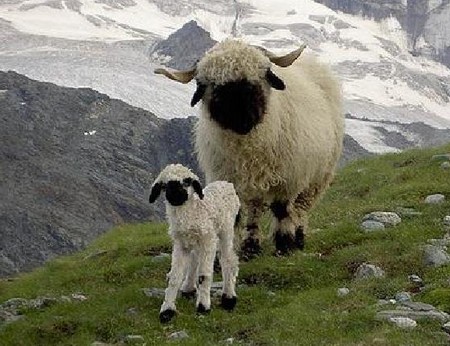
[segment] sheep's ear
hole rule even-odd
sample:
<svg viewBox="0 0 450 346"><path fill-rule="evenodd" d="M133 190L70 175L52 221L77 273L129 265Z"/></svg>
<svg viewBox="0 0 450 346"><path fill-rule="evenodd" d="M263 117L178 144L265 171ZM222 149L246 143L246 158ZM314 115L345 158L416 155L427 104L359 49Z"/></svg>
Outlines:
<svg viewBox="0 0 450 346"><path fill-rule="evenodd" d="M271 62L281 67L287 67L291 65L301 54L306 47L306 45L304 44L297 49L283 56L277 56L269 51L263 48L259 48L264 52Z"/></svg>
<svg viewBox="0 0 450 346"><path fill-rule="evenodd" d="M197 82L197 88L191 100L191 107L195 106L202 98L206 90L206 85Z"/></svg>
<svg viewBox="0 0 450 346"><path fill-rule="evenodd" d="M201 200L202 198L203 200L204 196L201 184L200 183L198 180L193 180L192 185L192 186L194 190L198 195Z"/></svg>
<svg viewBox="0 0 450 346"><path fill-rule="evenodd" d="M283 81L277 76L269 69L268 69L266 73L266 79L271 87L278 90L283 90L285 89L285 85Z"/></svg>
<svg viewBox="0 0 450 346"><path fill-rule="evenodd" d="M149 202L152 203L154 203L159 196L161 192L162 188L162 184L159 182L153 185L149 198Z"/></svg>
<svg viewBox="0 0 450 346"><path fill-rule="evenodd" d="M194 78L196 71L196 69L194 68L190 70L182 71L171 70L167 70L163 68L159 68L154 70L155 75L156 74L161 74L167 77L172 80L185 84L189 82Z"/></svg>

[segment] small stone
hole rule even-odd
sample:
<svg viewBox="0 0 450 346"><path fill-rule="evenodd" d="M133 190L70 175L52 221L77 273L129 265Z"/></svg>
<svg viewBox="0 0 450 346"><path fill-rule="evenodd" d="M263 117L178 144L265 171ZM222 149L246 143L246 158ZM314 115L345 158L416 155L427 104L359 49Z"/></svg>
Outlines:
<svg viewBox="0 0 450 346"><path fill-rule="evenodd" d="M363 221L369 220L378 222L383 223L385 227L395 226L401 222L401 219L399 215L393 212L385 212L377 211L365 215L363 219Z"/></svg>
<svg viewBox="0 0 450 346"><path fill-rule="evenodd" d="M406 292L400 292L395 295L395 300L398 302L403 303L401 302L411 301L411 297L410 293Z"/></svg>
<svg viewBox="0 0 450 346"><path fill-rule="evenodd" d="M449 246L450 244L450 238L442 238L440 239L430 239L429 238L428 243L431 243L430 244L440 248L443 250L447 250L447 246Z"/></svg>
<svg viewBox="0 0 450 346"><path fill-rule="evenodd" d="M448 215L443 218L443 222L445 226L450 226L450 215Z"/></svg>
<svg viewBox="0 0 450 346"><path fill-rule="evenodd" d="M422 212L419 212L412 208L397 207L396 210L401 216L418 216L422 215Z"/></svg>
<svg viewBox="0 0 450 346"><path fill-rule="evenodd" d="M136 315L138 312L136 308L130 308L128 309L127 310L127 314L130 315Z"/></svg>
<svg viewBox="0 0 450 346"><path fill-rule="evenodd" d="M423 280L417 275L415 274L413 274L408 276L409 281L415 285L420 287L423 286Z"/></svg>
<svg viewBox="0 0 450 346"><path fill-rule="evenodd" d="M380 268L372 264L362 263L357 269L355 274L355 278L358 279L376 278L380 278L384 276L385 275L384 271Z"/></svg>
<svg viewBox="0 0 450 346"><path fill-rule="evenodd" d="M450 153L448 154L442 154L434 155L432 156L432 160L450 160Z"/></svg>
<svg viewBox="0 0 450 346"><path fill-rule="evenodd" d="M401 303L403 304L402 305L407 307L415 311L432 311L437 309L433 306L434 305L419 302L405 301Z"/></svg>
<svg viewBox="0 0 450 346"><path fill-rule="evenodd" d="M381 320L388 320L393 317L407 317L416 320L437 320L443 322L449 321L449 315L444 312L435 310L425 311L415 311L411 309L399 309L395 310L380 311L376 313L376 319Z"/></svg>
<svg viewBox="0 0 450 346"><path fill-rule="evenodd" d="M126 343L130 344L140 342L138 343L143 343L145 341L143 336L139 335L127 335L124 339L125 343Z"/></svg>
<svg viewBox="0 0 450 346"><path fill-rule="evenodd" d="M430 204L439 204L444 202L445 200L445 196L441 194L435 194L431 195L428 195L425 199L425 203Z"/></svg>
<svg viewBox="0 0 450 346"><path fill-rule="evenodd" d="M450 255L446 252L440 247L432 245L426 245L424 248L424 261L425 265L435 267L437 267L450 263Z"/></svg>
<svg viewBox="0 0 450 346"><path fill-rule="evenodd" d="M79 301L83 301L87 300L87 297L85 295L77 293L73 293L72 295L71 293L71 298L74 300Z"/></svg>
<svg viewBox="0 0 450 346"><path fill-rule="evenodd" d="M224 343L229 345L234 343L234 338L230 337L231 338L228 338L224 341L226 342Z"/></svg>
<svg viewBox="0 0 450 346"><path fill-rule="evenodd" d="M342 288L338 288L337 293L338 296L341 297L348 295L350 292L350 290L348 288L344 287Z"/></svg>
<svg viewBox="0 0 450 346"><path fill-rule="evenodd" d="M367 220L361 223L361 229L367 233L379 230L384 230L385 228L384 224L380 222L371 220Z"/></svg>
<svg viewBox="0 0 450 346"><path fill-rule="evenodd" d="M445 323L442 327L442 328L446 333L450 334L450 322Z"/></svg>
<svg viewBox="0 0 450 346"><path fill-rule="evenodd" d="M440 166L441 168L446 170L449 169L450 169L450 162L448 161L444 161L446 162L442 162Z"/></svg>
<svg viewBox="0 0 450 346"><path fill-rule="evenodd" d="M414 328L417 326L417 322L410 318L406 317L393 317L389 318L389 321L393 323L397 326L404 329L409 329Z"/></svg>
<svg viewBox="0 0 450 346"><path fill-rule="evenodd" d="M162 253L156 256L152 257L151 261L155 263L163 262L164 261L171 258L171 255L168 253Z"/></svg>
<svg viewBox="0 0 450 346"><path fill-rule="evenodd" d="M172 333L167 337L172 340L177 340L189 338L189 335L183 330L184 331L180 331Z"/></svg>
<svg viewBox="0 0 450 346"><path fill-rule="evenodd" d="M396 302L394 299L394 303L391 302L391 300L381 299L379 299L377 303L378 306L382 306L390 304L395 304Z"/></svg>
<svg viewBox="0 0 450 346"><path fill-rule="evenodd" d="M148 297L155 297L160 298L165 296L165 289L157 288L142 288L143 293Z"/></svg>

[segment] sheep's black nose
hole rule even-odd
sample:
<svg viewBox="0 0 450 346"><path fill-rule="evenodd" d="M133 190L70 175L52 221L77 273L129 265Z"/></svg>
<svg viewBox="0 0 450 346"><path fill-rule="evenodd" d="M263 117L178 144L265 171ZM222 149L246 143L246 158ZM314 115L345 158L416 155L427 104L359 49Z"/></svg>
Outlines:
<svg viewBox="0 0 450 346"><path fill-rule="evenodd" d="M170 181L167 183L166 190L166 198L169 203L174 206L179 206L183 204L187 201L188 197L188 193L179 181Z"/></svg>

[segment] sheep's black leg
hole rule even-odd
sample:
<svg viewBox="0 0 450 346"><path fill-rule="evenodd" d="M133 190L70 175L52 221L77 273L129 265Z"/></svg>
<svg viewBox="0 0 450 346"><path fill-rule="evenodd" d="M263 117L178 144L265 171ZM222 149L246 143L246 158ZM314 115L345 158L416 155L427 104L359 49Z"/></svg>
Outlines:
<svg viewBox="0 0 450 346"><path fill-rule="evenodd" d="M242 260L247 261L261 254L262 250L259 237L259 227L258 225L260 217L263 211L264 203L260 200L252 200L248 205L248 216L244 239L243 243L241 247L241 252L240 256Z"/></svg>
<svg viewBox="0 0 450 346"><path fill-rule="evenodd" d="M288 202L275 201L271 204L270 208L272 212L277 220L277 226L274 235L274 241L276 249L276 255L286 255L297 249L303 249L304 245L303 227L299 225L296 227L288 211Z"/></svg>
<svg viewBox="0 0 450 346"><path fill-rule="evenodd" d="M244 241L241 249L242 251L241 258L245 261L252 259L260 254L262 249L261 248L260 241L258 237L259 229L257 224L251 224L246 226L247 236Z"/></svg>

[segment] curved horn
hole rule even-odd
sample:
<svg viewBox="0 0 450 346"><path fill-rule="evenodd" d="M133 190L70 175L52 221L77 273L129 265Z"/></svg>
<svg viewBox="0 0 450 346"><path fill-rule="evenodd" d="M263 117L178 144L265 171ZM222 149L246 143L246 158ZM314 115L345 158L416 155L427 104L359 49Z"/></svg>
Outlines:
<svg viewBox="0 0 450 346"><path fill-rule="evenodd" d="M167 70L163 68L158 68L154 70L155 75L156 74L160 74L165 76L172 80L185 84L189 82L194 78L196 71L196 69L194 68L190 70L182 71L171 70Z"/></svg>
<svg viewBox="0 0 450 346"><path fill-rule="evenodd" d="M256 47L261 50L262 50L272 63L276 64L278 66L283 67L287 67L291 65L301 54L306 47L306 44L303 44L297 49L283 56L278 56L264 48L260 47Z"/></svg>

